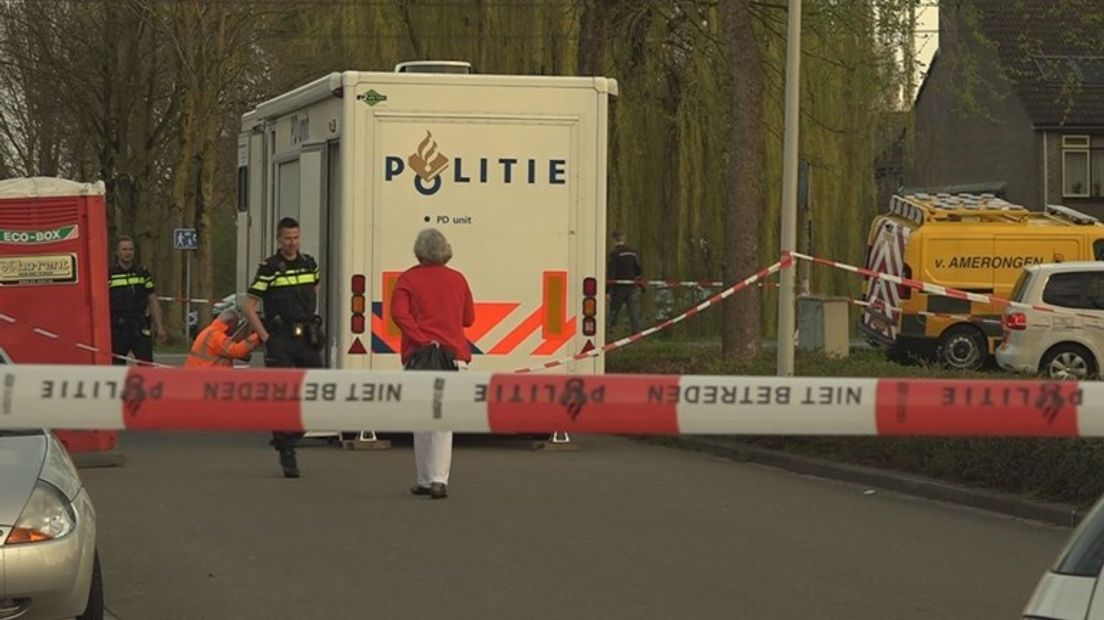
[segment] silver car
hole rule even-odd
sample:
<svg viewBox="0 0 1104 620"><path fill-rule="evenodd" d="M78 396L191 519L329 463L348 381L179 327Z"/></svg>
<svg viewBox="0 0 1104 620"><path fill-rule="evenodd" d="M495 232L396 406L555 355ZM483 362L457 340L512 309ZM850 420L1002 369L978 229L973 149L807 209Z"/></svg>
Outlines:
<svg viewBox="0 0 1104 620"><path fill-rule="evenodd" d="M1003 339L996 351L996 360L1001 368L1057 379L1093 379L1099 376L1104 355L1104 261L1034 264L1023 271L1011 294L1013 301L1054 308L1061 312L1007 307L1002 315Z"/></svg>
<svg viewBox="0 0 1104 620"><path fill-rule="evenodd" d="M0 431L0 620L20 620L65 618L100 619L104 614L103 586L96 549L96 519L92 504L65 449L57 438L48 431Z"/></svg>
<svg viewBox="0 0 1104 620"><path fill-rule="evenodd" d="M1098 586L1104 561L1104 498L1095 505L1074 532L1055 563L1042 577L1023 612L1024 620L1097 620L1104 617L1104 590Z"/></svg>

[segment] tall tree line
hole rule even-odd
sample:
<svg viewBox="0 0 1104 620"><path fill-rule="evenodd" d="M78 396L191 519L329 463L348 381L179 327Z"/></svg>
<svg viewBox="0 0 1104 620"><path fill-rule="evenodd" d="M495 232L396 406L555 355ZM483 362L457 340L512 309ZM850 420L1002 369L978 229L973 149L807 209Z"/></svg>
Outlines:
<svg viewBox="0 0 1104 620"><path fill-rule="evenodd" d="M610 228L623 229L642 251L648 276L737 281L777 258L781 168L782 98L786 3L745 0L286 0L1 0L0 15L0 175L51 175L106 182L113 234L133 234L166 295L183 296L181 254L170 249L172 227L197 227L202 242L191 295L215 298L233 288L234 157L238 119L251 105L329 72L344 69L388 71L398 61L423 58L466 59L481 73L609 76L619 79L621 94L612 111L609 171ZM877 139L906 77L896 54L885 49L918 0L833 1L805 0L801 155L812 163L813 244L818 253L853 261L862 258L866 225L874 211L873 161L883 146ZM726 352L741 357L753 354L773 315L760 310L773 301L756 290L738 294L724 312L693 328L702 333L723 330ZM834 274L816 272L813 290L837 293L858 288ZM180 304L172 304L171 322L181 321Z"/></svg>

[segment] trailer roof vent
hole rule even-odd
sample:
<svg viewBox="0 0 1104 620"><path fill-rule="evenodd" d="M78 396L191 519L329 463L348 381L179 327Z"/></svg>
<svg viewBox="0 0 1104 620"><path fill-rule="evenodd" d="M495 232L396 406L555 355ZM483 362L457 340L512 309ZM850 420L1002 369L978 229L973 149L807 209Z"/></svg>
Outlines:
<svg viewBox="0 0 1104 620"><path fill-rule="evenodd" d="M437 73L460 74L469 74L473 73L471 63L464 61L448 61L425 60L421 61L410 61L398 63L393 70L397 73Z"/></svg>

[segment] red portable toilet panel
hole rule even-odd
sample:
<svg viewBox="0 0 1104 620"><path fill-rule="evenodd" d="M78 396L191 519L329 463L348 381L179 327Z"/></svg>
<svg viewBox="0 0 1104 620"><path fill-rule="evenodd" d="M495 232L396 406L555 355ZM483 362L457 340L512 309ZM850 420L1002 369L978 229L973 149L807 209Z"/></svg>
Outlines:
<svg viewBox="0 0 1104 620"><path fill-rule="evenodd" d="M102 183L86 184L51 178L10 179L0 182L0 312L16 321L0 320L0 348L12 363L109 363L111 345L108 291L106 217ZM77 344L99 349L101 353L93 353Z"/></svg>
<svg viewBox="0 0 1104 620"><path fill-rule="evenodd" d="M107 228L103 183L88 184L53 178L36 177L0 181L0 315L0 363L68 364L110 364L111 341L108 288ZM71 452L113 450L116 440L114 432L87 431L57 433Z"/></svg>

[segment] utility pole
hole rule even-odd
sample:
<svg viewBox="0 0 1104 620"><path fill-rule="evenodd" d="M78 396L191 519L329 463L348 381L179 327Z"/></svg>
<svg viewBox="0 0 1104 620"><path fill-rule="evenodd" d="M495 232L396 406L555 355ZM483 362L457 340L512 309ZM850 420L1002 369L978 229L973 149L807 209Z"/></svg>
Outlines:
<svg viewBox="0 0 1104 620"><path fill-rule="evenodd" d="M801 0L789 0L785 97L785 119L780 247L782 252L792 252L796 249L798 157L801 18ZM777 376L792 376L794 372L795 298L795 271L793 267L781 270L778 316Z"/></svg>

